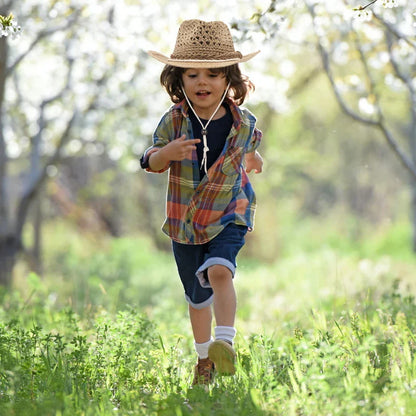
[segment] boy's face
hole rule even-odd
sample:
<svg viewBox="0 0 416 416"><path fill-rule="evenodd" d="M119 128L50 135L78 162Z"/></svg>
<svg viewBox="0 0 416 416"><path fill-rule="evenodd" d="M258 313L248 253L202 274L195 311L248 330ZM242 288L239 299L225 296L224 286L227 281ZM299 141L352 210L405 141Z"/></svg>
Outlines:
<svg viewBox="0 0 416 416"><path fill-rule="evenodd" d="M186 69L182 75L182 79L185 92L192 104L198 116L204 119L209 119L212 115L218 105L227 86L227 82L224 72L214 69L197 68L195 69Z"/></svg>

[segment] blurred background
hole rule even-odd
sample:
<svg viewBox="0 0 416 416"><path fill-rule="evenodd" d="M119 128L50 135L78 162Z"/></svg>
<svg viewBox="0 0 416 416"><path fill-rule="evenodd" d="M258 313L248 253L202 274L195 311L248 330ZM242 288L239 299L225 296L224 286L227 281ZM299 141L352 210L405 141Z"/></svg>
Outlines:
<svg viewBox="0 0 416 416"><path fill-rule="evenodd" d="M360 266L360 279L375 278L388 270L391 257L400 264L400 271L414 265L416 210L416 1L314 0L211 1L67 0L0 0L0 14L7 17L11 12L22 29L20 37L0 37L0 278L2 286L25 286L28 281L46 280L63 290L64 298L84 305L109 295L121 302L149 300L149 293L164 285L162 277L176 274L170 255L170 241L160 230L163 221L167 175L144 174L138 160L150 143L153 130L170 103L158 80L163 65L151 59L145 51L151 49L171 54L180 22L186 19L223 20L231 27L237 50L244 54L261 48L261 54L241 67L257 88L244 104L256 115L264 137L259 150L266 164L262 175L250 175L258 198L255 231L249 235L242 256L245 267L275 267L276 281L291 269L280 270L279 264L302 253L304 260L297 274L304 280L316 265L316 274L337 275L337 258L354 255ZM157 271L148 259L159 259ZM56 303L52 292L44 296ZM142 290L128 292L139 284Z"/></svg>

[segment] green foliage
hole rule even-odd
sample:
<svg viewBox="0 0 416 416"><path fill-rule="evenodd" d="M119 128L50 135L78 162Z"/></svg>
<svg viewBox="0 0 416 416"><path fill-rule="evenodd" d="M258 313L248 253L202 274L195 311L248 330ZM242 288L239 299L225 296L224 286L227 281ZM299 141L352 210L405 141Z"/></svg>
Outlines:
<svg viewBox="0 0 416 416"><path fill-rule="evenodd" d="M0 15L0 24L2 24L4 26L11 26L13 18L14 17L12 13L10 13L7 17L5 16Z"/></svg>
<svg viewBox="0 0 416 416"><path fill-rule="evenodd" d="M112 414L159 415L171 414L184 415L272 415L276 414L341 415L384 415L411 414L415 401L415 356L416 304L413 297L400 295L397 284L377 299L373 298L365 305L356 304L353 309L343 310L327 308L313 309L299 322L269 322L270 328L276 324L280 326L274 335L248 333L238 338L238 372L234 378L218 378L208 391L201 388L190 388L192 364L189 346L191 337L165 333L147 316L132 307L114 314L101 310L83 320L70 309L52 310L45 305L43 313L38 309L29 323L21 319L21 310L37 300L34 296L29 302L8 303L10 294L3 294L2 316L0 327L0 406L1 414L30 415L108 415ZM180 323L170 321L171 329L180 330ZM165 319L169 319L169 310L164 310Z"/></svg>
<svg viewBox="0 0 416 416"><path fill-rule="evenodd" d="M0 292L0 414L21 415L224 415L381 415L386 416L411 415L416 402L416 370L415 361L416 303L413 294L415 261L400 255L400 246L406 227L391 228L382 239L379 234L356 249L350 244L313 245L293 234L293 246L271 264L241 256L236 281L239 303L237 318L237 375L231 378L218 378L208 390L190 387L195 356L186 309L172 257L156 250L147 238L127 238L104 241L89 240L64 228L60 223L50 228L48 274L42 279L33 273L17 280L14 290ZM313 225L304 223L301 233L317 233ZM392 256L385 255L384 249L391 250Z"/></svg>
<svg viewBox="0 0 416 416"><path fill-rule="evenodd" d="M163 251L154 256L155 248L150 238L144 236L139 238L129 237L112 239L108 238L97 240L96 236L80 234L63 223L51 223L45 229L47 238L46 249L49 255L46 267L52 277L48 282L48 290L59 298L54 301L61 304L70 298L72 307L79 313L91 308L99 306L115 311L127 304L150 307L157 303L162 296L182 301L181 291L172 291L166 283L175 279L176 270L173 265L171 256ZM65 239L60 238L65 234Z"/></svg>

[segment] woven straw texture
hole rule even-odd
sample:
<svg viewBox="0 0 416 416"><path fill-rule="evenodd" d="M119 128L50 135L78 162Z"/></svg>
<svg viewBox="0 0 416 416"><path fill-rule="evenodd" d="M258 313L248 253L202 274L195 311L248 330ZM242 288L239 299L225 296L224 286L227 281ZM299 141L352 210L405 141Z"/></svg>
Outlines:
<svg viewBox="0 0 416 416"><path fill-rule="evenodd" d="M178 32L175 48L171 56L172 59L199 60L217 60L237 58L242 58L242 54L235 51L232 38L228 27L222 22L206 22L198 20L189 20L182 23Z"/></svg>
<svg viewBox="0 0 416 416"><path fill-rule="evenodd" d="M227 25L220 21L207 22L195 19L184 21L180 26L178 33L174 50L170 57L168 57L156 51L148 51L149 55L162 62L169 65L186 68L214 68L223 67L247 61L257 54L259 51L248 54L244 56L239 52L235 50L231 34Z"/></svg>

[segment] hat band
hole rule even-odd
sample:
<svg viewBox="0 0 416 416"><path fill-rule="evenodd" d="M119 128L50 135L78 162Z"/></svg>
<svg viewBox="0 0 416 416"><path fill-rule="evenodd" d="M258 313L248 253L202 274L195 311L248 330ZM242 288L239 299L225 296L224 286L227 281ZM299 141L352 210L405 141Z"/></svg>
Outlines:
<svg viewBox="0 0 416 416"><path fill-rule="evenodd" d="M170 58L177 60L201 60L208 61L212 60L214 61L221 60L240 59L244 56L239 51L228 52L224 54L219 54L217 50L216 53L209 53L213 51L206 50L204 51L199 51L196 53L193 51L187 51L187 54L181 53L175 53L171 54Z"/></svg>

